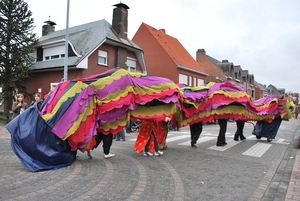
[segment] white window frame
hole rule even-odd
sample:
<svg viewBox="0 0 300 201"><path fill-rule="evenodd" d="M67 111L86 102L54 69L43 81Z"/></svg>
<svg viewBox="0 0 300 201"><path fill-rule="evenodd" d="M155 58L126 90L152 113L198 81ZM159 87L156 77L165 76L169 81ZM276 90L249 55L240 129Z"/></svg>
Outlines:
<svg viewBox="0 0 300 201"><path fill-rule="evenodd" d="M101 50L98 51L98 64L102 65L106 65L107 67L108 57L108 52ZM103 59L104 61L105 62L101 62L99 59Z"/></svg>
<svg viewBox="0 0 300 201"><path fill-rule="evenodd" d="M180 83L188 85L188 76L183 74L179 74L179 83Z"/></svg>
<svg viewBox="0 0 300 201"><path fill-rule="evenodd" d="M127 61L127 70L130 72L136 72L136 66L137 60L133 58L129 58L128 56Z"/></svg>
<svg viewBox="0 0 300 201"><path fill-rule="evenodd" d="M54 89L59 83L60 82L52 82L54 83L50 83L50 90Z"/></svg>
<svg viewBox="0 0 300 201"><path fill-rule="evenodd" d="M201 86L204 85L204 80L199 78L198 77L198 81L197 86Z"/></svg>

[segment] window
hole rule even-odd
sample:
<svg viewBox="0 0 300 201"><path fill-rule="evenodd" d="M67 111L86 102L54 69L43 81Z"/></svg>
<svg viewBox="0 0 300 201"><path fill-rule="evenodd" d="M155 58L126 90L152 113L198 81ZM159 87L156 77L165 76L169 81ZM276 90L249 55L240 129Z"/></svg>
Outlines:
<svg viewBox="0 0 300 201"><path fill-rule="evenodd" d="M196 86L200 86L204 85L204 80L199 78L198 79L198 85Z"/></svg>
<svg viewBox="0 0 300 201"><path fill-rule="evenodd" d="M42 57L43 55L44 61L47 60L54 60L63 58L62 55L64 55L65 50L64 45L59 45L61 46L56 46L46 47L44 48L42 53L40 53Z"/></svg>
<svg viewBox="0 0 300 201"><path fill-rule="evenodd" d="M179 74L179 83L180 83L188 85L188 76L183 74Z"/></svg>
<svg viewBox="0 0 300 201"><path fill-rule="evenodd" d="M50 83L50 90L52 90L60 83L57 82L55 83Z"/></svg>
<svg viewBox="0 0 300 201"><path fill-rule="evenodd" d="M127 67L128 71L132 72L136 72L136 60L132 58L127 58Z"/></svg>
<svg viewBox="0 0 300 201"><path fill-rule="evenodd" d="M57 55L52 55L51 57L51 61L53 59L57 59L61 56Z"/></svg>
<svg viewBox="0 0 300 201"><path fill-rule="evenodd" d="M107 65L107 52L100 50L98 52L98 64L105 65Z"/></svg>

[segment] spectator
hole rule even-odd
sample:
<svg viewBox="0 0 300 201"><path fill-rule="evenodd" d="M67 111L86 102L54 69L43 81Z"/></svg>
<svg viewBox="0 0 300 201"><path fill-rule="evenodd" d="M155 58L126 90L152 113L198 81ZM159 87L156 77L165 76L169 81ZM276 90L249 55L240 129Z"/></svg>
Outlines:
<svg viewBox="0 0 300 201"><path fill-rule="evenodd" d="M28 108L28 106L26 102L24 102L24 98L23 94L19 93L18 95L17 93L17 100L13 103L12 108L13 115L12 118L14 118L23 112Z"/></svg>
<svg viewBox="0 0 300 201"><path fill-rule="evenodd" d="M35 93L33 97L34 97L34 101L32 101L31 105L32 105L41 101L42 101L41 96L39 93Z"/></svg>
<svg viewBox="0 0 300 201"><path fill-rule="evenodd" d="M116 136L116 141L120 141L121 138L124 142L125 140L125 131L123 127L122 131L119 132Z"/></svg>

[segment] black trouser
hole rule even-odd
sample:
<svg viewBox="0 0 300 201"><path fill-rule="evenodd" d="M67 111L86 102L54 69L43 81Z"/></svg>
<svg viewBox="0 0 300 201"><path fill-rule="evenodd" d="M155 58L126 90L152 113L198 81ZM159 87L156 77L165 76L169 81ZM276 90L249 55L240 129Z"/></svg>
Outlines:
<svg viewBox="0 0 300 201"><path fill-rule="evenodd" d="M217 144L225 144L226 142L225 135L227 128L227 119L220 119L219 118L218 123L220 127L219 134L217 140Z"/></svg>
<svg viewBox="0 0 300 201"><path fill-rule="evenodd" d="M190 125L191 141L191 143L192 145L197 143L198 138L199 140L200 135L202 132L203 127L202 126L202 122L197 122L199 123L195 123L191 125Z"/></svg>
<svg viewBox="0 0 300 201"><path fill-rule="evenodd" d="M241 137L239 138L244 138L243 133L243 131L245 123L244 121L237 120L239 121L236 121L237 131L236 129L235 138Z"/></svg>
<svg viewBox="0 0 300 201"><path fill-rule="evenodd" d="M108 134L106 135L100 132L98 133L97 134L95 140L96 138L96 144L93 148L93 149L97 148L99 144L100 144L102 140L103 142L103 151L105 155L109 154L110 152L110 148L112 144L113 138L113 134Z"/></svg>

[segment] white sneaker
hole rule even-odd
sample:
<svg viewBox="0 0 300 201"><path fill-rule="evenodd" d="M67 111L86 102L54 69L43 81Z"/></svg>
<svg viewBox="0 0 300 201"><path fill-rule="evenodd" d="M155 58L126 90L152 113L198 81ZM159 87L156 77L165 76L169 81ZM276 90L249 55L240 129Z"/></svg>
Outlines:
<svg viewBox="0 0 300 201"><path fill-rule="evenodd" d="M115 154L110 153L106 155L104 155L104 158L111 158L115 156Z"/></svg>
<svg viewBox="0 0 300 201"><path fill-rule="evenodd" d="M163 155L163 152L161 151L156 151L158 152L154 152L155 157L156 156L160 156Z"/></svg>
<svg viewBox="0 0 300 201"><path fill-rule="evenodd" d="M153 156L153 153L149 152L144 152L143 155L146 156Z"/></svg>

